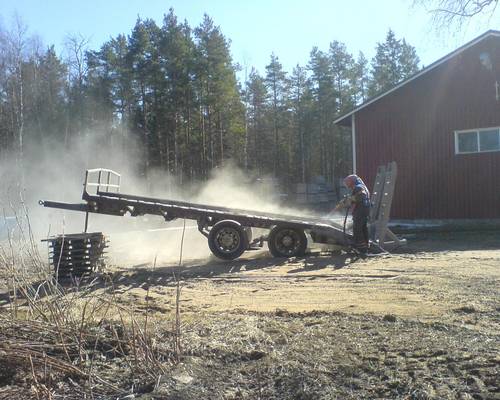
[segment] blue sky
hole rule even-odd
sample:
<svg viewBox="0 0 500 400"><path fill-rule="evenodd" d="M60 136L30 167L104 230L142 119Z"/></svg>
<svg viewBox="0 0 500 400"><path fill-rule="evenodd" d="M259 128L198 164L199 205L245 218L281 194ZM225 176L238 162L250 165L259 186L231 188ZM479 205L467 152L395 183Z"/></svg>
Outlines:
<svg viewBox="0 0 500 400"><path fill-rule="evenodd" d="M373 56L376 43L384 40L388 29L392 28L399 38L403 37L416 48L423 65L427 65L489 29L500 29L500 19L497 12L496 18L475 21L459 32L437 35L431 26L429 14L424 9L412 7L413 0L359 0L355 2L329 0L172 0L168 1L150 0L15 0L0 0L0 20L4 26L10 26L15 11L29 28L29 32L38 34L46 45L54 44L58 52L62 52L65 35L78 33L91 39L90 47L97 50L104 41L120 33L130 33L138 15L144 18L153 18L158 24L162 23L163 16L172 6L180 20L186 19L191 27L198 26L205 12L211 16L231 43L231 49L234 61L248 67L254 66L262 73L273 51L289 73L296 64L306 65L313 45L327 51L330 41L337 40L345 43L349 51L355 55L362 50L369 59Z"/></svg>

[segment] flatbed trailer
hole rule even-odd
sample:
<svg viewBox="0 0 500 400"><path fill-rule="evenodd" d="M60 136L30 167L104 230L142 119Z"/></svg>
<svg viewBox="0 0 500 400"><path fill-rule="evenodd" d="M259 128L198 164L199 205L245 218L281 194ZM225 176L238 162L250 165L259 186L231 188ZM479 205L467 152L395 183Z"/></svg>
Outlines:
<svg viewBox="0 0 500 400"><path fill-rule="evenodd" d="M349 249L354 238L342 226L327 218L304 217L230 208L120 193L121 174L108 169L94 169L86 171L82 197L83 203L67 203L45 200L38 201L42 206L86 213L85 224L85 232L87 232L89 213L119 216L129 215L135 217L148 214L162 216L167 222L177 219L196 220L200 233L207 237L209 247L213 254L222 259L235 259L256 244L262 245L265 240L272 255L276 257L287 257L302 256L307 248L307 232L314 242L334 245ZM268 229L269 233L253 240L252 236L252 228Z"/></svg>

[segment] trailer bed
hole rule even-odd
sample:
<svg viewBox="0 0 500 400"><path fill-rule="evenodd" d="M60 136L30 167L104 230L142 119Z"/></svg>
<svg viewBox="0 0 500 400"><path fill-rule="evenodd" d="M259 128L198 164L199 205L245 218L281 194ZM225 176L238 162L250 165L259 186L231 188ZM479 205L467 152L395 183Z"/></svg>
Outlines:
<svg viewBox="0 0 500 400"><path fill-rule="evenodd" d="M209 216L219 220L231 217L238 219L244 218L248 222L248 226L263 228L267 228L278 223L298 224L309 229L322 227L329 229L331 228L342 231L342 226L327 218L316 217L312 216L296 216L288 214L282 214L265 212L256 210L240 209L210 205L186 202L182 201L140 196L120 193L104 192L98 192L98 197L89 196L89 200L115 199L124 205L131 207L136 207L136 210L146 210L153 206L162 211L169 212L177 218L197 219L200 216Z"/></svg>
<svg viewBox="0 0 500 400"><path fill-rule="evenodd" d="M86 212L85 233L87 230L89 213L122 216L128 214L135 217L149 214L161 216L168 222L179 218L197 221L199 231L208 238L210 248L216 256L228 259L236 258L256 241L267 241L271 252L276 256L291 256L303 254L307 243L305 232L309 232L314 242L349 246L352 241L352 235L344 231L343 227L330 219L311 216L298 216L224 207L174 200L120 193L120 175L110 170L87 170L82 198L85 203L66 203L44 200L39 203L46 207ZM251 228L270 229L269 235L252 240ZM93 182L88 178L93 173L98 174L97 182ZM91 193L91 187L96 187L95 193ZM111 181L118 176L116 185Z"/></svg>

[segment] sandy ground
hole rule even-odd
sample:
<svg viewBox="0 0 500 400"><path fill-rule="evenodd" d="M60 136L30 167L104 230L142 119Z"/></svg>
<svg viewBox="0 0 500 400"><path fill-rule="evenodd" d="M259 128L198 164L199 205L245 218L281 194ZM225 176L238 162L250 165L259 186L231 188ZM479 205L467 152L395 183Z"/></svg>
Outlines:
<svg viewBox="0 0 500 400"><path fill-rule="evenodd" d="M498 315L500 308L500 235L493 233L458 233L454 235L449 234L415 235L409 238L409 245L395 254L359 259L347 254L333 255L312 250L310 256L299 259L273 259L266 250L247 252L242 259L227 262L214 259L201 261L186 261L182 268L170 265L155 266L139 265L124 269L114 268L112 275L116 290L122 302L142 308L146 305L159 313L172 310L174 303L174 273L181 281L181 308L183 312L213 312L241 310L261 312L284 310L291 312L338 311L355 314L393 315L424 321L444 321L487 331L500 331ZM189 259L189 246L185 255Z"/></svg>

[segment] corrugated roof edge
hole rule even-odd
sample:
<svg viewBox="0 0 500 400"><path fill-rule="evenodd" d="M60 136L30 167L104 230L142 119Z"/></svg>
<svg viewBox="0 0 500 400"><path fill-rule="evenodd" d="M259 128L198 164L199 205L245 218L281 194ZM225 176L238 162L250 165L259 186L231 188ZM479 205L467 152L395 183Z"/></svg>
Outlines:
<svg viewBox="0 0 500 400"><path fill-rule="evenodd" d="M421 76L438 66L485 39L488 37L493 36L500 37L500 31L494 30L489 30L476 38L460 47L431 64L427 67L421 70L407 79L398 84L392 88L366 101L349 112L342 115L333 121L335 125L338 124L358 111L375 102L389 94L397 90L408 83Z"/></svg>

